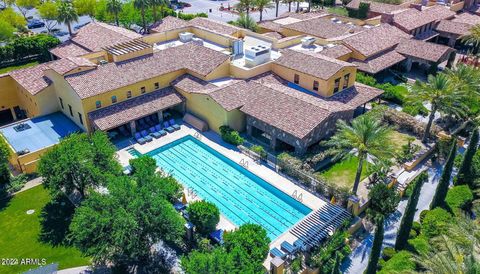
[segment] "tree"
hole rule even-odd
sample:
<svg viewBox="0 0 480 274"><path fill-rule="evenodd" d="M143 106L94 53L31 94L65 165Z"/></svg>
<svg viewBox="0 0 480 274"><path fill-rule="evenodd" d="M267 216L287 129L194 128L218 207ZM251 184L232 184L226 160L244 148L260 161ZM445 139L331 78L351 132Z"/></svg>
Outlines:
<svg viewBox="0 0 480 274"><path fill-rule="evenodd" d="M44 185L48 189L55 195L64 192L69 195L77 190L81 198L85 198L88 189L102 185L104 185L109 174L117 175L121 173L121 168L118 163L114 158L116 149L109 141L107 135L102 132L96 132L89 136L86 134L73 134L64 139L56 146L41 156L38 167L38 171L44 179Z"/></svg>
<svg viewBox="0 0 480 274"><path fill-rule="evenodd" d="M0 20L0 41L6 41L12 38L15 30L15 28L7 22L2 20Z"/></svg>
<svg viewBox="0 0 480 274"><path fill-rule="evenodd" d="M78 15L76 10L71 2L67 1L61 1L58 8L58 16L57 20L58 22L66 24L68 28L69 34L71 35L73 34L72 30L71 25L74 22L78 22Z"/></svg>
<svg viewBox="0 0 480 274"><path fill-rule="evenodd" d="M48 32L51 33L52 29L57 25L58 12L59 8L58 6L58 2L47 1L37 7L40 17L44 20L45 24L45 26Z"/></svg>
<svg viewBox="0 0 480 274"><path fill-rule="evenodd" d="M469 145L466 150L460 167L457 176L455 183L456 185L469 184L473 187L473 182L474 178L473 175L472 164L473 158L476 153L478 147L479 137L479 128L475 127L472 134Z"/></svg>
<svg viewBox="0 0 480 274"><path fill-rule="evenodd" d="M26 20L27 20L27 16L26 15L28 11L39 4L39 1L37 0L15 0L15 5Z"/></svg>
<svg viewBox="0 0 480 274"><path fill-rule="evenodd" d="M251 17L243 13L241 13L239 17L234 23L237 26L254 31L258 30L257 29L257 25L254 19ZM238 138L236 139L240 140L240 138ZM237 133L238 137L241 137L238 135Z"/></svg>
<svg viewBox="0 0 480 274"><path fill-rule="evenodd" d="M256 3L256 0L241 0L235 5L236 9L241 13L239 14L245 13L247 18L248 16L249 18L250 10L255 7Z"/></svg>
<svg viewBox="0 0 480 274"><path fill-rule="evenodd" d="M369 208L367 210L367 214L369 218L374 220L379 217L383 217L387 216L396 211L397 206L400 200L400 197L394 188L389 188L386 184L382 183L378 183L369 191L368 195L370 202Z"/></svg>
<svg viewBox="0 0 480 274"><path fill-rule="evenodd" d="M147 29L146 14L145 15L146 10L150 4L149 1L150 0L134 0L134 6L135 8L140 10L141 11L142 25L144 32L145 33L147 33Z"/></svg>
<svg viewBox="0 0 480 274"><path fill-rule="evenodd" d="M168 5L167 1L165 0L150 0L150 4L152 8L153 12L153 16L154 22L156 22L160 19L163 18L163 12L164 6ZM160 18L158 18L157 13L157 7L161 7Z"/></svg>
<svg viewBox="0 0 480 274"><path fill-rule="evenodd" d="M0 135L0 188L10 183L11 176L10 175L9 164L10 150L8 147L8 145L4 139Z"/></svg>
<svg viewBox="0 0 480 274"><path fill-rule="evenodd" d="M156 195L162 186L158 182L148 181L138 183L127 176L113 176L109 178L108 194L93 192L76 211L70 226L70 236L74 244L87 256L91 256L94 262L99 264L112 263L118 266L144 266L151 262L152 256L151 247L160 241L177 245L181 243L184 232L184 220L176 211L170 202L160 195ZM158 190L152 193L154 189Z"/></svg>
<svg viewBox="0 0 480 274"><path fill-rule="evenodd" d="M454 162L457 150L457 140L453 137L450 151L439 182L437 188L430 206L430 210L440 206L444 206L446 196L449 188L451 176L453 170Z"/></svg>
<svg viewBox="0 0 480 274"><path fill-rule="evenodd" d="M375 274L377 270L377 267L379 259L381 254L384 235L384 219L385 218L381 217L377 220L377 226L372 247L368 264L365 274Z"/></svg>
<svg viewBox="0 0 480 274"><path fill-rule="evenodd" d="M409 238L411 229L412 229L414 218L416 211L421 189L423 185L428 179L428 174L425 170L413 181L410 183L414 184L413 190L411 196L410 196L406 207L405 212L401 221L396 240L395 245L395 250L399 251L404 249L406 245Z"/></svg>
<svg viewBox="0 0 480 274"><path fill-rule="evenodd" d="M356 150L359 161L352 192L356 195L362 172L365 161L368 155L378 159L384 159L392 157L394 150L389 136L391 132L390 128L382 125L380 121L374 119L368 116L363 115L353 120L350 126L344 121L340 119L337 123L337 132L332 138L322 143L324 145L330 147L327 152L331 154L335 155L334 160L344 159L342 158L352 157L351 150Z"/></svg>
<svg viewBox="0 0 480 274"><path fill-rule="evenodd" d="M0 12L0 22L5 22L17 29L23 29L27 23L24 17L20 15L16 12L12 9L14 8L9 7Z"/></svg>
<svg viewBox="0 0 480 274"><path fill-rule="evenodd" d="M96 10L97 0L74 0L74 6L79 16L80 15L85 15L89 16L92 20L95 18Z"/></svg>
<svg viewBox="0 0 480 274"><path fill-rule="evenodd" d="M116 25L119 26L119 14L122 10L122 4L120 1L116 0L108 0L106 3L106 8L107 12L114 15Z"/></svg>
<svg viewBox="0 0 480 274"><path fill-rule="evenodd" d="M341 264L340 259L339 253L337 250L335 253L335 261L331 274L341 274L340 269L340 262Z"/></svg>
<svg viewBox="0 0 480 274"><path fill-rule="evenodd" d="M275 17L278 17L279 9L280 0L274 0L275 4ZM289 11L290 13L290 9L291 5L289 2Z"/></svg>
<svg viewBox="0 0 480 274"><path fill-rule="evenodd" d="M430 112L427 124L422 138L422 142L427 142L430 135L431 127L437 111L442 113L453 114L460 116L464 115L465 106L463 100L465 95L463 91L454 89L447 75L443 73L440 73L434 76L430 75L429 74L427 83L418 81L414 84L413 89L407 100L414 104L417 103L423 103L428 102L431 106Z"/></svg>
<svg viewBox="0 0 480 274"><path fill-rule="evenodd" d="M473 26L472 26L469 31L469 34L465 35L462 39L462 42L466 44L472 44L474 49L474 53L477 54L480 48L480 24L478 24Z"/></svg>
<svg viewBox="0 0 480 274"><path fill-rule="evenodd" d="M288 12L291 12L291 8L292 4L294 1L295 0L283 0L282 3L288 4ZM278 17L278 11L276 14L276 17ZM276 10L278 10L277 8Z"/></svg>
<svg viewBox="0 0 480 274"><path fill-rule="evenodd" d="M234 273L239 268L234 265L232 256L226 252L223 248L215 248L209 252L195 250L189 253L188 256L182 257L181 262L181 266L185 273L192 274L217 273Z"/></svg>
<svg viewBox="0 0 480 274"><path fill-rule="evenodd" d="M199 233L203 235L207 235L211 232L215 231L217 225L220 219L220 213L216 205L210 202L206 201L195 201L189 205L187 209L191 222L195 225L196 229Z"/></svg>
<svg viewBox="0 0 480 274"><path fill-rule="evenodd" d="M255 3L255 5L258 9L260 13L260 23L263 19L263 13L265 10L266 9L271 8L273 6L271 2L271 0L256 0Z"/></svg>

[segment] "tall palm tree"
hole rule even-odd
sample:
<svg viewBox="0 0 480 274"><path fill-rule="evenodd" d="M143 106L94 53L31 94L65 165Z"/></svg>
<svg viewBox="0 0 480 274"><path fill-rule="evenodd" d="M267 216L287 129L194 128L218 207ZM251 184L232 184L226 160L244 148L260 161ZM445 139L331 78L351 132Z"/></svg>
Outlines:
<svg viewBox="0 0 480 274"><path fill-rule="evenodd" d="M467 35L462 38L462 42L469 44L473 44L475 54L478 53L478 52L480 48L480 24L478 24L469 29L469 34Z"/></svg>
<svg viewBox="0 0 480 274"><path fill-rule="evenodd" d="M122 3L118 0L108 0L106 4L106 8L109 13L114 15L116 25L119 26L119 20L118 15L122 10Z"/></svg>
<svg viewBox="0 0 480 274"><path fill-rule="evenodd" d="M271 0L256 0L255 3L255 5L258 9L260 13L260 23L263 19L263 14L264 10L269 8L273 7Z"/></svg>
<svg viewBox="0 0 480 274"><path fill-rule="evenodd" d="M465 93L462 91L454 88L447 74L443 73L440 73L434 76L429 74L428 81L424 82L417 81L412 88L413 92L408 97L408 101L415 103L423 103L428 102L431 106L427 124L422 138L422 142L427 142L429 137L432 124L436 113L438 112L462 117L465 113L465 105L463 101L465 98Z"/></svg>
<svg viewBox="0 0 480 274"><path fill-rule="evenodd" d="M134 6L135 8L140 10L141 12L142 22L144 33L147 33L147 27L146 16L145 12L148 7L150 4L150 0L134 0Z"/></svg>
<svg viewBox="0 0 480 274"><path fill-rule="evenodd" d="M274 0L275 4L275 17L278 17L279 9L280 0Z"/></svg>
<svg viewBox="0 0 480 274"><path fill-rule="evenodd" d="M164 6L166 6L168 4L166 0L150 0L150 4L152 8L153 16L155 22L162 18L163 18L163 12ZM160 18L157 17L157 7L160 7Z"/></svg>
<svg viewBox="0 0 480 274"><path fill-rule="evenodd" d="M72 35L71 23L76 22L78 22L78 14L71 1L61 1L58 7L58 18L57 20L58 22L66 24L68 28L69 34Z"/></svg>
<svg viewBox="0 0 480 274"><path fill-rule="evenodd" d="M353 156L352 155L351 150L356 150L358 157L358 165L352 192L356 195L364 164L368 156L378 159L387 159L392 157L394 150L391 141L389 137L391 130L388 126L384 126L378 121L367 115L363 115L353 120L351 126L341 119L337 123L337 132L333 137L321 143L329 147L327 153L335 155L333 161Z"/></svg>
<svg viewBox="0 0 480 274"><path fill-rule="evenodd" d="M288 4L288 12L291 12L291 8L292 4L294 1L295 0L283 0L282 3ZM278 13L276 16L278 17Z"/></svg>
<svg viewBox="0 0 480 274"><path fill-rule="evenodd" d="M241 0L236 4L236 8L241 12L239 13L246 13L246 16L249 17L250 11L250 10L256 6L256 0Z"/></svg>
<svg viewBox="0 0 480 274"><path fill-rule="evenodd" d="M243 28L248 29L255 32L257 29L257 25L254 19L244 13L240 13L240 15L238 19L234 22L235 25Z"/></svg>

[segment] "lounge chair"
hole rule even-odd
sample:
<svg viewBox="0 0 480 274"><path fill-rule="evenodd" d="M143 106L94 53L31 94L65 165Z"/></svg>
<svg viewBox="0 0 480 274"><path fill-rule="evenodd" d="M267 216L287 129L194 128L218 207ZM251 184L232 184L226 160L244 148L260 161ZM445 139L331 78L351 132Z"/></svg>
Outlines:
<svg viewBox="0 0 480 274"><path fill-rule="evenodd" d="M285 251L289 254L293 254L298 249L296 248L291 244L286 241L283 241L281 244L281 249Z"/></svg>
<svg viewBox="0 0 480 274"><path fill-rule="evenodd" d="M164 130L163 130L160 124L157 124L155 127L156 131L162 135L160 136L164 136L168 133Z"/></svg>
<svg viewBox="0 0 480 274"><path fill-rule="evenodd" d="M180 128L180 126L179 125L175 123L174 119L170 119L169 122L170 126L174 128L174 130L179 130Z"/></svg>
<svg viewBox="0 0 480 274"><path fill-rule="evenodd" d="M274 247L274 248L270 250L270 255L274 257L279 257L283 259L286 257L286 254L279 250L278 248Z"/></svg>
<svg viewBox="0 0 480 274"><path fill-rule="evenodd" d="M150 131L150 135L153 136L153 137L158 139L159 138L162 136L158 131L156 131L154 127L152 127L148 130Z"/></svg>
<svg viewBox="0 0 480 274"><path fill-rule="evenodd" d="M300 239L296 239L298 240L294 241L293 245L296 249L297 250L305 250L306 248L304 242Z"/></svg>
<svg viewBox="0 0 480 274"><path fill-rule="evenodd" d="M175 130L174 128L170 126L168 122L164 122L164 130L165 130L169 133L171 133L175 131Z"/></svg>
<svg viewBox="0 0 480 274"><path fill-rule="evenodd" d="M140 130L141 128L142 130L146 128L148 128L148 126L145 122L143 118L138 121L138 122L140 126Z"/></svg>
<svg viewBox="0 0 480 274"><path fill-rule="evenodd" d="M146 123L151 126L154 126L155 124L155 123L150 116L147 116L145 119Z"/></svg>
<svg viewBox="0 0 480 274"><path fill-rule="evenodd" d="M140 135L141 134L137 132L137 133L134 134L134 136L137 142L142 145L146 143L146 140Z"/></svg>
<svg viewBox="0 0 480 274"><path fill-rule="evenodd" d="M151 136L150 136L146 130L144 130L140 132L141 136L145 139L146 142L151 142L153 140Z"/></svg>

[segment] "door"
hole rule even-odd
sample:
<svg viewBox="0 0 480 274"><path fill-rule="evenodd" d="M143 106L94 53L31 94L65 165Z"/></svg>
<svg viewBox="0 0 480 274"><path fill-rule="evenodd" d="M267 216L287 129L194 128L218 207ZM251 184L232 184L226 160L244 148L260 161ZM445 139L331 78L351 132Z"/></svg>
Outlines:
<svg viewBox="0 0 480 274"><path fill-rule="evenodd" d="M0 111L0 126L8 124L14 121L14 118L12 112L11 113L10 109L8 109Z"/></svg>

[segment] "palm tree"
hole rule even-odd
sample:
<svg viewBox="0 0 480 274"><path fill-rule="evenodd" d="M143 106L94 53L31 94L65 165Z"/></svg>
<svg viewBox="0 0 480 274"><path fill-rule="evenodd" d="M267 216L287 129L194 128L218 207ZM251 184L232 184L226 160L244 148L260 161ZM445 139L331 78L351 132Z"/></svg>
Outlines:
<svg viewBox="0 0 480 274"><path fill-rule="evenodd" d="M273 7L271 0L256 0L255 3L255 5L258 9L260 13L260 22L262 21L263 17L263 11L266 9Z"/></svg>
<svg viewBox="0 0 480 274"><path fill-rule="evenodd" d="M475 54L479 51L480 47L480 24L478 24L469 29L469 34L467 35L462 38L462 42L466 43L467 44L473 44Z"/></svg>
<svg viewBox="0 0 480 274"><path fill-rule="evenodd" d="M429 74L428 81L424 82L417 81L412 88L413 92L408 97L408 101L415 103L423 103L428 102L431 106L429 118L422 138L422 142L427 142L429 137L432 124L436 113L438 112L456 115L459 117L463 116L465 111L465 104L462 102L465 97L463 91L455 89L446 73L440 73L434 76Z"/></svg>
<svg viewBox="0 0 480 274"><path fill-rule="evenodd" d="M106 4L106 8L109 13L114 15L116 25L119 26L119 20L118 15L122 10L122 5L120 1L116 0L108 0Z"/></svg>
<svg viewBox="0 0 480 274"><path fill-rule="evenodd" d="M163 10L164 6L168 4L166 0L150 0L150 4L152 8L153 16L155 23L159 19L163 18ZM157 17L157 7L160 7L160 18Z"/></svg>
<svg viewBox="0 0 480 274"><path fill-rule="evenodd" d="M283 0L282 3L288 4L288 12L291 12L292 1L293 2L295 1L293 0ZM278 13L276 16L278 17Z"/></svg>
<svg viewBox="0 0 480 274"><path fill-rule="evenodd" d="M356 150L359 160L352 192L356 194L359 185L364 163L368 156L378 159L387 159L392 157L394 149L389 138L391 131L389 127L383 125L378 121L367 115L363 115L353 120L351 126L341 119L337 123L337 132L333 137L321 143L329 147L327 153L335 155L333 161L349 157L352 157L351 150Z"/></svg>
<svg viewBox="0 0 480 274"><path fill-rule="evenodd" d="M58 22L66 24L68 28L69 34L72 35L71 23L76 22L78 22L78 16L77 12L72 3L73 2L67 1L63 1L59 4L58 11L58 18L57 20Z"/></svg>
<svg viewBox="0 0 480 274"><path fill-rule="evenodd" d="M274 0L275 4L275 17L278 17L279 9L280 0Z"/></svg>
<svg viewBox="0 0 480 274"><path fill-rule="evenodd" d="M236 8L240 11L238 12L243 13L245 12L247 17L249 17L250 10L255 7L256 3L256 0L241 0L236 4Z"/></svg>
<svg viewBox="0 0 480 274"><path fill-rule="evenodd" d="M134 0L134 6L136 9L140 9L141 12L142 22L144 33L147 33L147 25L145 15L146 7L147 9L150 4L150 0Z"/></svg>
<svg viewBox="0 0 480 274"><path fill-rule="evenodd" d="M243 13L240 13L240 15L238 19L234 22L235 25L243 28L251 30L255 32L257 29L257 25L254 19L251 17Z"/></svg>

